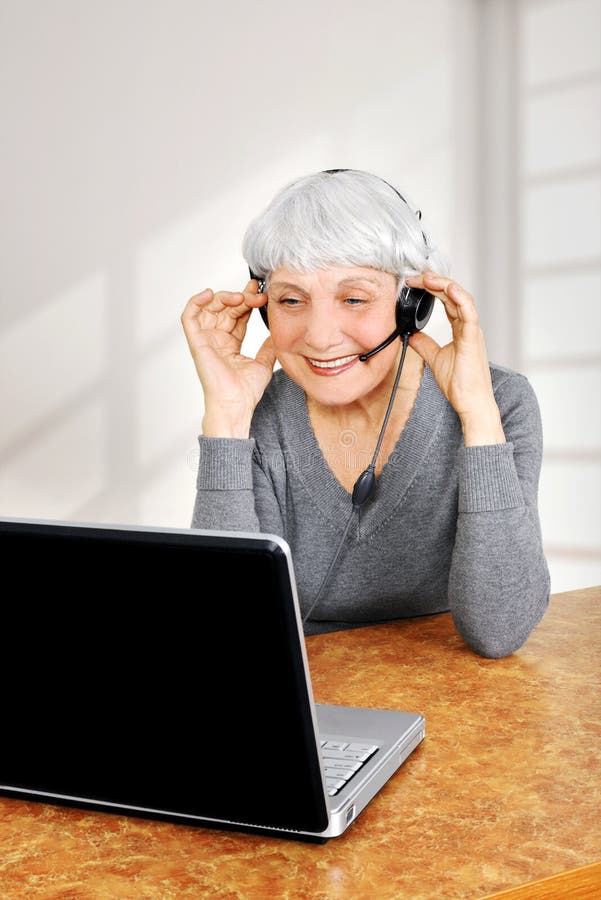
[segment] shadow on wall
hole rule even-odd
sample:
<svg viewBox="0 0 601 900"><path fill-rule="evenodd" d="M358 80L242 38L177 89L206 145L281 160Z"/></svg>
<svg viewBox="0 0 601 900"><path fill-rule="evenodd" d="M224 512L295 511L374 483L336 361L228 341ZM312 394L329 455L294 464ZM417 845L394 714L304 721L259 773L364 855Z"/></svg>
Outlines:
<svg viewBox="0 0 601 900"><path fill-rule="evenodd" d="M200 391L178 319L188 296L206 286L237 286L247 275L238 249L246 223L281 184L306 171L343 164L371 168L392 179L399 170L411 197L421 184L442 217L449 190L441 201L436 189L450 170L452 96L440 91L449 82L450 56L443 52L452 12L444 3L382 5L398 28L382 29L381 16L345 15L344 36L340 32L340 9L310 3L294 13L275 2L264 3L269 42L252 9L239 5L236 29L229 28L230 10L205 12L198 3L181 3L176 17L171 6L145 3L92 7L68 0L59 9L18 7L3 12L4 121L2 302L0 344L0 511L1 515L188 526L193 501L195 444L202 411ZM399 59L398 33L408 23L441 50L424 73L419 45L408 43ZM400 79L404 85L403 115L392 116ZM249 344L263 340L259 325L250 328ZM407 121L413 121L411 143L406 142Z"/></svg>

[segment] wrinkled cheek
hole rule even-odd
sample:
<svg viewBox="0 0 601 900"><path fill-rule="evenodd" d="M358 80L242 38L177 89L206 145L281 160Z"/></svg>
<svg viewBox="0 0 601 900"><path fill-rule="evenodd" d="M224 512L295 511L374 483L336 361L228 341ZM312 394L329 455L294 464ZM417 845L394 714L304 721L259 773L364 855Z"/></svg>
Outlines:
<svg viewBox="0 0 601 900"><path fill-rule="evenodd" d="M277 321L276 316L270 316L270 332L273 344L279 359L294 353L294 345L299 343L302 336L302 330L297 326L295 327L287 326Z"/></svg>
<svg viewBox="0 0 601 900"><path fill-rule="evenodd" d="M283 351L278 351L276 346L276 358L279 365L289 376L293 380L297 383L303 381L303 375L307 375L307 365L302 356Z"/></svg>

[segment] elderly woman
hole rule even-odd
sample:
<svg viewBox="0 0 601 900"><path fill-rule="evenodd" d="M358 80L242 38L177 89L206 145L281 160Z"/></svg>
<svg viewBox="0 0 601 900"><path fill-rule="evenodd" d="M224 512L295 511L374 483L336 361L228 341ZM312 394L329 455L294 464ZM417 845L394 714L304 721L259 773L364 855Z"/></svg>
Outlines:
<svg viewBox="0 0 601 900"><path fill-rule="evenodd" d="M541 543L537 493L542 451L541 422L536 398L526 377L489 362L473 298L449 277L421 226L421 217L395 188L378 176L355 170L330 170L303 177L284 187L247 229L242 251L253 276L242 291L202 291L188 301L181 320L205 397L193 528L280 534L291 547L306 635L450 610L458 633L475 652L488 657L502 657L521 647L546 611L549 593L549 574ZM251 310L261 307L270 332L254 359L241 352ZM422 330L435 297L443 303L453 339L443 347Z"/></svg>

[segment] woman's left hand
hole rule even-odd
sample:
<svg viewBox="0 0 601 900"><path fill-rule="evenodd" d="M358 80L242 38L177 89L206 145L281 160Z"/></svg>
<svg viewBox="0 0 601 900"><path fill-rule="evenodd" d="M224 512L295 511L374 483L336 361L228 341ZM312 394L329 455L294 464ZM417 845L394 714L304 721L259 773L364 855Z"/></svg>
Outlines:
<svg viewBox="0 0 601 900"><path fill-rule="evenodd" d="M410 287L424 288L442 301L452 330L452 341L441 347L433 338L422 331L414 333L408 343L424 360L431 370L441 390L460 418L466 446L499 443L505 442L499 410L494 397L485 342L478 315L472 296L454 281L431 272L427 272L419 275L407 277L406 282Z"/></svg>

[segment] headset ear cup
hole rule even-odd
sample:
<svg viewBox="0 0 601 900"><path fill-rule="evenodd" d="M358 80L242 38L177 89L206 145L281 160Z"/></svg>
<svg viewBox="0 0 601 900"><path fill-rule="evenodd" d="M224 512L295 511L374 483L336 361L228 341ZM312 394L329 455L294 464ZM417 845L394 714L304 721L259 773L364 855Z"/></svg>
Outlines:
<svg viewBox="0 0 601 900"><path fill-rule="evenodd" d="M431 315L435 301L435 296L423 289L417 288L411 288L405 285L401 290L397 299L396 308L396 323L398 332L402 336L422 330L427 323Z"/></svg>
<svg viewBox="0 0 601 900"><path fill-rule="evenodd" d="M265 278L254 273L249 266L249 274L251 279L257 280L258 284L258 293L262 295L265 291L265 287L266 283ZM264 323L268 329L269 327L267 309L267 304L265 304L258 308Z"/></svg>

